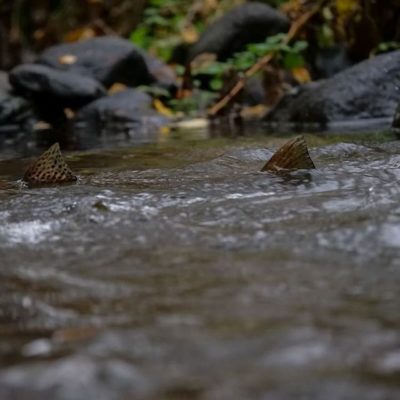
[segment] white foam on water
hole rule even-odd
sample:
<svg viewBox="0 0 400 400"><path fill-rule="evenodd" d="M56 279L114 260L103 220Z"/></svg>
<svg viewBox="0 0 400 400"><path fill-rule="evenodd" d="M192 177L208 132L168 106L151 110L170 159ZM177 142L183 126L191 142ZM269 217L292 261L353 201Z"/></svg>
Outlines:
<svg viewBox="0 0 400 400"><path fill-rule="evenodd" d="M11 245L16 244L36 244L41 242L49 238L55 226L55 222L45 222L34 220L36 221L28 221L12 223L7 223L1 226L0 227L0 237L3 243L3 244L8 243Z"/></svg>

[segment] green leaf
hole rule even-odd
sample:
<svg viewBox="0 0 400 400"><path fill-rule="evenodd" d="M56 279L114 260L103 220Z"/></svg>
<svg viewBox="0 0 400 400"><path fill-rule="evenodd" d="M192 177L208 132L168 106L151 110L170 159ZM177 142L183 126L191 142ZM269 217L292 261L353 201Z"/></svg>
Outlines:
<svg viewBox="0 0 400 400"><path fill-rule="evenodd" d="M130 39L132 42L143 48L147 48L149 43L149 34L148 29L144 26L140 26L131 34Z"/></svg>
<svg viewBox="0 0 400 400"><path fill-rule="evenodd" d="M210 82L210 86L214 91L218 91L222 89L223 85L223 82L221 78L217 77L214 77Z"/></svg>
<svg viewBox="0 0 400 400"><path fill-rule="evenodd" d="M300 40L294 43L292 47L293 51L300 53L308 48L308 43L306 41Z"/></svg>
<svg viewBox="0 0 400 400"><path fill-rule="evenodd" d="M291 70L291 69L303 67L305 63L303 56L297 53L291 52L289 52L284 55L283 60L283 65L285 69Z"/></svg>

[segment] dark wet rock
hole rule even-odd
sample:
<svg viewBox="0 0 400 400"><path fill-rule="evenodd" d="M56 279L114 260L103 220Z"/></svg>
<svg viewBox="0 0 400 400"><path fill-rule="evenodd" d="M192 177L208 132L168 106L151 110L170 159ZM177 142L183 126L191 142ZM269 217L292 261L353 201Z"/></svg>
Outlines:
<svg viewBox="0 0 400 400"><path fill-rule="evenodd" d="M262 76L254 76L247 81L243 91L242 102L247 105L254 106L260 104L264 104L266 99L265 92L265 88L263 82Z"/></svg>
<svg viewBox="0 0 400 400"><path fill-rule="evenodd" d="M385 54L363 62L343 71L328 79L315 82L305 85L286 95L271 112L266 115L265 120L269 122L283 124L292 123L300 125L311 124L320 127L338 126L349 127L353 124L358 125L380 121L384 126L392 119L400 98L400 51Z"/></svg>
<svg viewBox="0 0 400 400"><path fill-rule="evenodd" d="M395 130L400 132L400 102L396 110L393 121L392 126Z"/></svg>
<svg viewBox="0 0 400 400"><path fill-rule="evenodd" d="M163 63L135 46L128 40L117 37L105 36L90 39L83 41L58 45L45 50L37 60L38 63L47 65L59 70L69 71L93 78L99 81L108 87L117 82L130 86L147 85L153 83L161 83L166 85L175 84L175 76L171 69Z"/></svg>
<svg viewBox="0 0 400 400"><path fill-rule="evenodd" d="M8 73L4 71L0 71L0 92L8 92L11 88L9 81Z"/></svg>
<svg viewBox="0 0 400 400"><path fill-rule="evenodd" d="M7 72L0 71L0 134L9 133L15 133L23 130L29 132L33 129L33 127L37 120L34 109L33 104L28 100L11 93L11 87L9 83L9 77Z"/></svg>
<svg viewBox="0 0 400 400"><path fill-rule="evenodd" d="M318 49L316 53L313 58L311 67L312 71L313 79L323 79L328 78L348 68L354 64L354 63L350 58L345 47L341 46L334 46L329 48L323 49Z"/></svg>
<svg viewBox="0 0 400 400"><path fill-rule="evenodd" d="M0 92L0 124L6 124L10 122L16 122L20 120L27 112L29 113L31 109L31 103L27 100L23 98Z"/></svg>
<svg viewBox="0 0 400 400"><path fill-rule="evenodd" d="M40 98L51 102L53 100L65 107L80 107L107 94L104 87L98 82L91 78L75 74L70 72L58 71L44 65L30 64L24 64L13 69L10 74L10 82L16 92L25 96L35 98Z"/></svg>
<svg viewBox="0 0 400 400"><path fill-rule="evenodd" d="M201 36L198 42L194 44L189 53L190 60L202 53L216 53L219 60L224 60L230 57L236 52L243 50L247 44L251 43L262 42L269 36L282 32L286 32L289 28L289 21L283 14L269 6L258 2L250 2L232 9L219 19L209 26Z"/></svg>
<svg viewBox="0 0 400 400"><path fill-rule="evenodd" d="M37 119L33 106L28 100L11 94L0 91L0 133L5 132L17 132L22 130L27 131L31 131Z"/></svg>
<svg viewBox="0 0 400 400"><path fill-rule="evenodd" d="M166 88L164 89L172 90L176 89L178 85L177 82L177 77L174 70L167 65L159 59L147 53L143 52L142 53L152 78L153 84Z"/></svg>
<svg viewBox="0 0 400 400"><path fill-rule="evenodd" d="M135 133L152 130L166 122L166 118L157 113L152 107L152 98L148 95L136 89L129 89L122 92L95 101L78 111L72 123L74 132L87 135L111 135L123 132L129 135L135 135Z"/></svg>

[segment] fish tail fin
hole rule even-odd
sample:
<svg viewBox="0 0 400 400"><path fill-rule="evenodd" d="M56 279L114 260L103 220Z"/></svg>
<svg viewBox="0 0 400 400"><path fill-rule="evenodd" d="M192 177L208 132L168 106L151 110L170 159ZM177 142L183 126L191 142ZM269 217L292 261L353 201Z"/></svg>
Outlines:
<svg viewBox="0 0 400 400"><path fill-rule="evenodd" d="M50 184L72 182L77 180L77 177L74 175L62 156L60 149L59 144L55 143L36 160L27 170L24 175L23 180L28 183L35 184Z"/></svg>
<svg viewBox="0 0 400 400"><path fill-rule="evenodd" d="M264 166L260 171L268 171L273 172L288 171L300 169L315 169L315 165L310 156L304 136L299 136L287 142L275 152L269 161Z"/></svg>

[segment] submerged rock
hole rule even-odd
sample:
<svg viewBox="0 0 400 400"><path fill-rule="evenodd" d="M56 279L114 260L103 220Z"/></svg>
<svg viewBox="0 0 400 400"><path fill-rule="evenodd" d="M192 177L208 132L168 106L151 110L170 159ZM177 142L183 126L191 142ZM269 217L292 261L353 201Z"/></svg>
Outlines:
<svg viewBox="0 0 400 400"><path fill-rule="evenodd" d="M152 129L161 125L166 122L166 118L157 113L152 107L152 98L148 95L135 89L129 89L124 91L95 101L78 111L72 123L74 132L86 135L112 135L118 133L124 132L130 135L140 131Z"/></svg>
<svg viewBox="0 0 400 400"><path fill-rule="evenodd" d="M265 121L282 124L291 123L300 125L315 124L319 127L339 126L353 123L381 121L385 124L392 119L400 98L400 51L395 51L360 63L339 73L328 79L310 83L299 88L295 92L285 95L275 108L265 116Z"/></svg>
<svg viewBox="0 0 400 400"><path fill-rule="evenodd" d="M157 82L167 84L175 84L175 76L171 69L159 60L156 59L135 46L128 40L119 37L103 36L73 43L67 43L51 47L44 51L38 59L37 62L59 70L69 71L96 79L107 87L117 82L130 86L146 85Z"/></svg>
<svg viewBox="0 0 400 400"><path fill-rule="evenodd" d="M82 76L69 72L58 71L46 66L33 64L24 64L13 69L10 74L10 82L17 93L27 97L38 98L50 102L55 101L63 107L80 107L106 94L105 90L100 83L91 78Z"/></svg>
<svg viewBox="0 0 400 400"><path fill-rule="evenodd" d="M189 53L189 61L198 55L204 53L212 53L216 54L219 60L224 60L230 57L236 52L243 50L250 43L262 42L269 36L282 32L286 32L289 28L289 22L285 15L265 4L257 2L251 2L236 7L229 11L223 16L208 27L202 35L197 43L195 43Z"/></svg>

